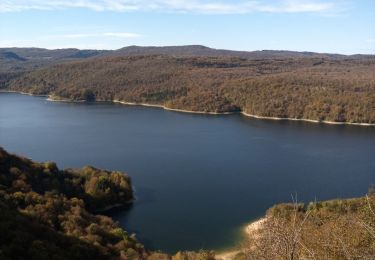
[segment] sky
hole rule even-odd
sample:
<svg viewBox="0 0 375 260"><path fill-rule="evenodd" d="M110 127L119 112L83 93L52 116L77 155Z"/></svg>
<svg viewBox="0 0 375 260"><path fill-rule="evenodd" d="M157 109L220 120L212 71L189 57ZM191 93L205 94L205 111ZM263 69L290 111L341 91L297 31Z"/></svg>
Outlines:
<svg viewBox="0 0 375 260"><path fill-rule="evenodd" d="M52 49L61 48L100 49L116 49L131 45L150 46L162 46L198 44L214 48L249 51L258 50L282 50L305 51L350 54L375 54L375 0L208 0L75 0L0 0L0 47L39 47Z"/></svg>

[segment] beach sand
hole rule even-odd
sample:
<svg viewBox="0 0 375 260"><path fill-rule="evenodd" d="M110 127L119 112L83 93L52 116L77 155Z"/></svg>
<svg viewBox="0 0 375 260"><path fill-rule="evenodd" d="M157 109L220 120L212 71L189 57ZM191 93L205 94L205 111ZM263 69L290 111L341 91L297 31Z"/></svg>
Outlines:
<svg viewBox="0 0 375 260"><path fill-rule="evenodd" d="M249 236L251 236L256 239L258 230L260 229L265 222L266 220L266 218L261 218L245 226L244 231ZM240 249L232 249L234 250L225 251L227 252L218 253L215 258L218 260L233 260L237 254L241 253L243 251Z"/></svg>

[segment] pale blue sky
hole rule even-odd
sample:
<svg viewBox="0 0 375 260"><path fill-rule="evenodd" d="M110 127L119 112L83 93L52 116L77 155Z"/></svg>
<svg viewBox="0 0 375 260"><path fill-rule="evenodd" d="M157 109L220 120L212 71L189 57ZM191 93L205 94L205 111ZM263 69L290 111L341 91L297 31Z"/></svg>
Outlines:
<svg viewBox="0 0 375 260"><path fill-rule="evenodd" d="M101 49L115 49L130 45L154 46L200 44L215 48L252 51L266 49L324 52L349 54L360 53L375 54L375 0L259 0L255 1L241 0L149 0L10 0L0 0L0 47L18 46L23 47L65 48L69 47Z"/></svg>

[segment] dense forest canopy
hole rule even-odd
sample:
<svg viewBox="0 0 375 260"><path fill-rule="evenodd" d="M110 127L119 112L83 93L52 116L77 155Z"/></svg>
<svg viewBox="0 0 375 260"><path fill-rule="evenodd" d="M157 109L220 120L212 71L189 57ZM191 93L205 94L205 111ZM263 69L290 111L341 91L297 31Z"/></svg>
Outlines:
<svg viewBox="0 0 375 260"><path fill-rule="evenodd" d="M107 259L116 258L122 255L142 255L146 253L142 245L132 236L120 228L108 217L92 214L97 210L102 209L109 205L125 204L134 198L129 177L124 173L99 170L89 166L79 170L59 170L53 162L37 163L24 158L12 155L0 148L0 233L0 259L88 259L93 258Z"/></svg>
<svg viewBox="0 0 375 260"><path fill-rule="evenodd" d="M308 119L341 122L375 123L375 59L338 59L316 58L249 59L233 57L180 57L164 55L138 55L124 57L98 58L61 64L27 73L10 80L7 85L7 89L36 94L51 95L55 97L75 100L120 101L157 104L170 108L208 112L231 112L242 111L249 114L270 117Z"/></svg>
<svg viewBox="0 0 375 260"><path fill-rule="evenodd" d="M308 119L323 121L367 123L375 123L375 57L370 55L352 55L324 54L304 52L270 51L242 52L211 49L204 46L147 47L132 46L113 51L103 51L68 49L57 50L8 48L0 50L0 88L36 94L50 95L57 99L85 100L90 101L118 101L158 104L171 108L207 112L235 112L242 111L248 114L269 117Z"/></svg>

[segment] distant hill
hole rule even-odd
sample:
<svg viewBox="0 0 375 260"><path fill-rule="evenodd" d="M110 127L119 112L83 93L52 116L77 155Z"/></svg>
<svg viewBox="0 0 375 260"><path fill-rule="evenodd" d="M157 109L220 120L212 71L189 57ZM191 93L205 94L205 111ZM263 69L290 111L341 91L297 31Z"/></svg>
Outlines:
<svg viewBox="0 0 375 260"><path fill-rule="evenodd" d="M35 94L50 95L57 99L83 100L90 101L118 101L155 104L169 108L203 112L240 112L263 117L289 118L354 123L375 123L375 59L331 59L314 57L304 58L252 59L231 57L183 56L158 55L132 55L127 56L103 57L63 63L21 75L8 81L7 89Z"/></svg>
<svg viewBox="0 0 375 260"><path fill-rule="evenodd" d="M165 46L161 47L151 46L129 46L115 50L83 50L71 48L65 49L52 49L54 50L39 48L0 48L0 59L5 58L13 58L16 60L23 61L27 60L36 62L41 61L59 61L73 59L82 59L94 57L115 56L149 55L162 55L185 56L205 56L216 57L220 56L246 58L247 59L263 59L286 58L357 58L370 58L375 56L375 55L348 55L310 52L302 52L282 50L270 50L248 51L237 51L211 48L201 45L185 45L183 46Z"/></svg>
<svg viewBox="0 0 375 260"><path fill-rule="evenodd" d="M15 54L24 59L36 61L41 60L60 60L74 58L86 58L95 56L106 53L110 52L112 51L100 50L82 50L70 48L68 49L56 49L52 50L41 48L0 48L0 53L7 52L11 52Z"/></svg>
<svg viewBox="0 0 375 260"><path fill-rule="evenodd" d="M236 51L210 48L202 45L186 45L184 46L165 46L161 47L149 46L130 46L115 50L82 50L73 48L61 49L27 48L0 48L0 88L3 84L4 78L9 78L9 75L4 76L4 73L18 73L38 69L59 63L100 57L117 57L141 55L158 55L181 56L222 57L236 57L246 59L274 59L297 58L311 58L334 59L370 59L375 57L375 55L348 55L307 52L302 52L278 50L244 51Z"/></svg>
<svg viewBox="0 0 375 260"><path fill-rule="evenodd" d="M116 55L122 56L123 55L148 55L152 54L156 55L159 54L179 56L179 55L188 56L214 56L237 57L249 59L260 59L283 58L300 58L304 57L333 58L338 58L351 57L345 55L335 54L331 54L308 52L285 51L275 50L247 51L236 51L210 48L205 46L199 45L187 45L185 46L174 46L156 47L152 46L148 47L136 46L130 46L119 49L107 54L111 56Z"/></svg>
<svg viewBox="0 0 375 260"><path fill-rule="evenodd" d="M19 76L24 73L53 65L59 63L80 60L105 54L113 51L99 50L90 50L68 49L61 49L51 50L40 48L0 48L0 88L3 88L10 80Z"/></svg>
<svg viewBox="0 0 375 260"><path fill-rule="evenodd" d="M0 61L1 59L6 60L12 60L21 61L25 61L28 59L19 56L15 53L10 51L1 51L0 54Z"/></svg>
<svg viewBox="0 0 375 260"><path fill-rule="evenodd" d="M214 49L199 45L150 47L131 46L112 51L67 49L51 50L36 48L10 48L0 49L0 87L29 93L53 95L58 98L113 101L111 100L157 104L170 108L206 112L243 112L257 116L357 123L375 123L375 73L375 55L347 55L269 50L249 52Z"/></svg>
<svg viewBox="0 0 375 260"><path fill-rule="evenodd" d="M2 76L3 73L18 73L32 70L49 66L58 63L69 61L79 60L97 56L112 52L113 51L99 50L90 50L68 49L61 49L51 50L40 48L0 48L0 86L1 88Z"/></svg>

